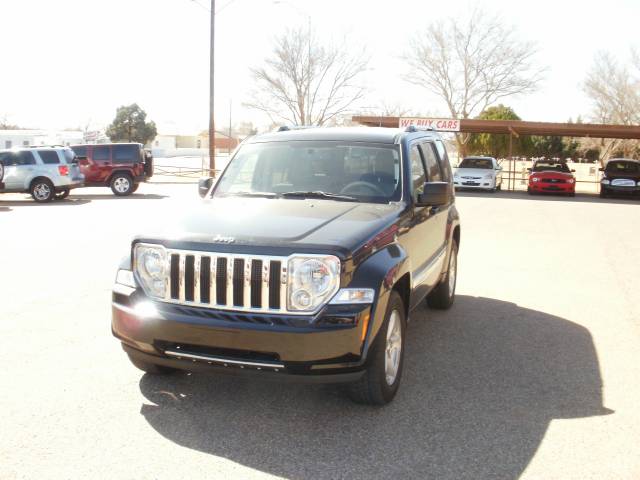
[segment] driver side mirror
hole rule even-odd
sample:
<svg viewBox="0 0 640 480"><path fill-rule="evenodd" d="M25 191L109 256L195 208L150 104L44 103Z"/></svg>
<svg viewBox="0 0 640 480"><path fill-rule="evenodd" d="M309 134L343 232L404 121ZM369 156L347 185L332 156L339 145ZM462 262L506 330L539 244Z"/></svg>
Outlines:
<svg viewBox="0 0 640 480"><path fill-rule="evenodd" d="M425 182L423 193L418 195L416 203L417 206L425 206L436 207L448 204L452 194L452 188L450 182Z"/></svg>
<svg viewBox="0 0 640 480"><path fill-rule="evenodd" d="M213 177L209 177L207 178L203 178L199 179L198 185L198 189L200 197L204 198L214 183L215 179Z"/></svg>

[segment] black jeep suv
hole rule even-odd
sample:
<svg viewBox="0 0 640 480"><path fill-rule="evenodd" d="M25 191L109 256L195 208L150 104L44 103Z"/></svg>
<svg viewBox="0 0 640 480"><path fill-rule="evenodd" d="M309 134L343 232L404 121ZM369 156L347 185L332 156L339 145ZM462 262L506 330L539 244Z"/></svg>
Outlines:
<svg viewBox="0 0 640 480"><path fill-rule="evenodd" d="M242 144L215 185L210 178L200 183L205 199L196 211L185 212L183 217L167 220L167 235L143 235L133 239L131 254L120 264L113 293L112 330L135 366L149 373L166 373L176 369L217 371L280 379L325 382L347 382L354 401L382 405L393 399L401 378L408 317L425 300L433 308L447 309L454 301L460 229L449 162L439 134L410 127L406 130L375 128L319 128L283 131L254 137Z"/></svg>

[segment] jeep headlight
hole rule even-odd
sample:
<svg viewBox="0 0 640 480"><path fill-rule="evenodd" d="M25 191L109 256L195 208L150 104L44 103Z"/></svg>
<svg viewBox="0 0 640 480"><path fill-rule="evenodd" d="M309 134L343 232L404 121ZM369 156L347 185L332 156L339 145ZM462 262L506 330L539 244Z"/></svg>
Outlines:
<svg viewBox="0 0 640 480"><path fill-rule="evenodd" d="M287 308L292 311L313 311L333 297L338 290L340 274L340 260L334 256L296 256L289 259L288 264L287 289Z"/></svg>
<svg viewBox="0 0 640 480"><path fill-rule="evenodd" d="M137 278L145 291L149 296L161 299L165 297L166 289L166 280L168 271L167 264L167 254L165 248L160 245L137 244L134 249L134 266Z"/></svg>
<svg viewBox="0 0 640 480"><path fill-rule="evenodd" d="M602 179L601 182L602 184L609 185L610 183L611 182L607 179Z"/></svg>

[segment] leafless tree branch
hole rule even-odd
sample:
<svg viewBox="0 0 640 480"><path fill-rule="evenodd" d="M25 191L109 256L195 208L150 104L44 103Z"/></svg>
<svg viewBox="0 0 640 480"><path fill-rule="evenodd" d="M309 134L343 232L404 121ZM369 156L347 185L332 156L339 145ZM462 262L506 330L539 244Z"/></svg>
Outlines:
<svg viewBox="0 0 640 480"><path fill-rule="evenodd" d="M295 125L306 125L311 124L322 125L344 112L355 102L362 98L365 90L360 81L360 77L367 69L369 60L364 51L354 55L347 54L343 49L322 44L309 29L293 29L276 38L272 56L265 60L265 66L250 70L257 86L250 99L245 105L267 113L272 120L279 119Z"/></svg>

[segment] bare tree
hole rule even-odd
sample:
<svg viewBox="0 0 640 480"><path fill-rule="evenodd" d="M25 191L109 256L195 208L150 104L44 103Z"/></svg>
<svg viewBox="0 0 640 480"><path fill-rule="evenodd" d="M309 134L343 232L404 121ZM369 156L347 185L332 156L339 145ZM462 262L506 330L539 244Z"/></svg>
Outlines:
<svg viewBox="0 0 640 480"><path fill-rule="evenodd" d="M585 93L593 104L592 120L599 123L632 125L640 123L640 56L636 50L631 50L629 66L622 64L614 56L607 52L600 52L595 56L593 65L587 74L583 87ZM638 150L638 141L634 140L606 139L602 140L584 139L581 143L581 150L598 149L600 152L600 161L603 165L614 152L620 152L627 157Z"/></svg>
<svg viewBox="0 0 640 480"><path fill-rule="evenodd" d="M276 38L272 56L265 60L265 65L251 70L257 86L246 106L265 112L274 123L286 122L295 125L323 125L347 110L364 95L364 87L359 81L362 73L367 69L368 59L363 51L356 55L349 55L346 49L321 44L311 30L302 28L291 30Z"/></svg>
<svg viewBox="0 0 640 480"><path fill-rule="evenodd" d="M535 90L541 80L544 70L536 66L534 60L536 49L534 43L518 40L514 26L507 26L499 16L489 16L476 7L467 18L452 17L444 21L434 21L422 32L414 36L405 57L412 69L412 73L406 76L409 82L422 86L443 100L453 118L469 118L481 112L489 106L506 97L530 93ZM457 135L458 150L462 155L469 135Z"/></svg>

